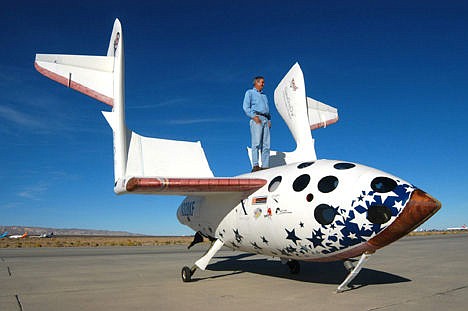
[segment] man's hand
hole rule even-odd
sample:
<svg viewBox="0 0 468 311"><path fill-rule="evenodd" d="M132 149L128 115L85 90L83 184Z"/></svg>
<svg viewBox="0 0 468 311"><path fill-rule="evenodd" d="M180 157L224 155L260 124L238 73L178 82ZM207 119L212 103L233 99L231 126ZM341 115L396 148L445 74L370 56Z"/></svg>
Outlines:
<svg viewBox="0 0 468 311"><path fill-rule="evenodd" d="M256 116L251 119L253 119L255 123L260 124L261 124L261 120L260 120L259 116Z"/></svg>
<svg viewBox="0 0 468 311"><path fill-rule="evenodd" d="M271 121L269 119L268 123L268 127L271 128Z"/></svg>

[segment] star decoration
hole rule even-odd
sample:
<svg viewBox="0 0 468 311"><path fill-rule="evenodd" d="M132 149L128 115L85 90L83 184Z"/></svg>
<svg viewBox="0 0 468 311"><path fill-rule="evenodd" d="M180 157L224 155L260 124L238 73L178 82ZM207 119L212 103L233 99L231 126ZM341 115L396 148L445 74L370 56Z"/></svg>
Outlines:
<svg viewBox="0 0 468 311"><path fill-rule="evenodd" d="M242 243L241 242L243 238L243 236L239 234L239 233L238 229L234 230L233 231L235 235L235 238L238 243Z"/></svg>
<svg viewBox="0 0 468 311"><path fill-rule="evenodd" d="M401 211L402 210L404 206L402 201L395 201L394 207L399 211Z"/></svg>
<svg viewBox="0 0 468 311"><path fill-rule="evenodd" d="M295 233L295 229L292 229L292 231L287 231L289 230L285 229L287 233L287 235L286 239L292 240L294 244L298 245L297 244L297 240L302 240L296 236Z"/></svg>
<svg viewBox="0 0 468 311"><path fill-rule="evenodd" d="M349 222L352 223L356 224L359 230L361 230L365 227L363 226L368 223L368 220L365 218L367 217L366 213L356 213L354 219L350 219Z"/></svg>
<svg viewBox="0 0 468 311"><path fill-rule="evenodd" d="M301 245L300 252L305 254L306 253L310 250L304 245Z"/></svg>
<svg viewBox="0 0 468 311"><path fill-rule="evenodd" d="M285 249L287 251L285 252L292 253L296 251L296 249L290 245Z"/></svg>
<svg viewBox="0 0 468 311"><path fill-rule="evenodd" d="M302 228L304 227L304 223L301 221L299 225L300 225L301 229Z"/></svg>
<svg viewBox="0 0 468 311"><path fill-rule="evenodd" d="M231 242L231 245L236 248L239 248L239 244L238 246L235 242Z"/></svg>
<svg viewBox="0 0 468 311"><path fill-rule="evenodd" d="M256 242L252 242L254 243L251 242L251 245L255 248L253 249L262 249L262 248L258 246Z"/></svg>
<svg viewBox="0 0 468 311"><path fill-rule="evenodd" d="M384 204L388 197L397 197L399 196L392 191L390 191L386 193L379 193L379 196L380 194L382 204Z"/></svg>
<svg viewBox="0 0 468 311"><path fill-rule="evenodd" d="M414 191L415 188L411 186L407 186L406 191L406 193L410 193Z"/></svg>
<svg viewBox="0 0 468 311"><path fill-rule="evenodd" d="M314 230L314 235L315 235L319 238L323 240L323 234L320 229L320 227L318 230Z"/></svg>
<svg viewBox="0 0 468 311"><path fill-rule="evenodd" d="M374 196L371 191L367 196L366 194L365 202L370 205L371 204L375 202Z"/></svg>
<svg viewBox="0 0 468 311"><path fill-rule="evenodd" d="M267 244L267 246L269 242L263 235L261 238L263 243Z"/></svg>
<svg viewBox="0 0 468 311"><path fill-rule="evenodd" d="M372 225L368 223L363 223L362 225L362 229L365 230L370 230L372 229Z"/></svg>
<svg viewBox="0 0 468 311"><path fill-rule="evenodd" d="M319 246L323 247L323 243L322 245L323 239L323 234L319 228L318 230L314 230L314 231L312 234L311 238L306 238L311 242L312 242L314 248L318 246Z"/></svg>

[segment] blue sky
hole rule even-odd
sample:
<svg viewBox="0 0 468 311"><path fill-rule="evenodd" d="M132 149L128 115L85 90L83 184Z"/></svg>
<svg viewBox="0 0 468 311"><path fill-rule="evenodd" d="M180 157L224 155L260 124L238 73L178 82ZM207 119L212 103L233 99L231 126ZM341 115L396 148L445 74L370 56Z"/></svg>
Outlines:
<svg viewBox="0 0 468 311"><path fill-rule="evenodd" d="M260 74L266 77L266 93L272 102L274 88L291 66L298 60L305 75L307 95L339 108L340 121L331 127L314 131L318 158L347 160L371 166L404 178L439 199L444 207L422 227L443 228L468 223L468 205L464 197L468 184L468 124L465 120L468 110L468 5L460 1L235 1L152 1L138 3L127 1L84 1L75 2L51 1L7 1L0 12L0 164L0 225L18 225L122 230L148 234L190 234L192 230L178 223L175 214L182 197L119 195L113 194L113 168L112 133L99 111L110 109L106 105L64 87L40 75L33 67L35 53L105 55L114 19L118 17L123 25L126 59L126 102L128 126L142 135L179 140L201 140L215 176L232 176L246 172L250 167L245 147L249 144L248 122L241 109L243 94L251 85L252 77ZM290 151L296 146L278 113L273 111L272 150Z"/></svg>

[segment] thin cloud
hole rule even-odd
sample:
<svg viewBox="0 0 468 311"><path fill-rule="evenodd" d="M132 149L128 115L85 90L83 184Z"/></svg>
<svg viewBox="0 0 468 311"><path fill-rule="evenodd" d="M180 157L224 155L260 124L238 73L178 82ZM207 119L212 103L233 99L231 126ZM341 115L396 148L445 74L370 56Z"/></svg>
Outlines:
<svg viewBox="0 0 468 311"><path fill-rule="evenodd" d="M167 124L180 125L200 124L201 123L215 123L228 122L230 123L235 122L239 122L239 120L237 119L216 118L215 118L193 118L189 119L180 119L170 120L166 122Z"/></svg>
<svg viewBox="0 0 468 311"><path fill-rule="evenodd" d="M33 116L6 106L0 106L0 118L17 125L35 128L44 128L44 123L34 117Z"/></svg>
<svg viewBox="0 0 468 311"><path fill-rule="evenodd" d="M6 202L8 203L4 203L0 204L0 208L7 209L14 209L22 206L25 205L19 202Z"/></svg>
<svg viewBox="0 0 468 311"><path fill-rule="evenodd" d="M20 192L16 194L23 198L34 200L40 200L42 196L42 194L48 190L49 186L43 183L40 183Z"/></svg>
<svg viewBox="0 0 468 311"><path fill-rule="evenodd" d="M128 105L127 109L144 109L155 108L166 107L168 106L185 104L190 102L190 99L186 98L174 98L176 99L171 99L157 103L152 104L134 105Z"/></svg>

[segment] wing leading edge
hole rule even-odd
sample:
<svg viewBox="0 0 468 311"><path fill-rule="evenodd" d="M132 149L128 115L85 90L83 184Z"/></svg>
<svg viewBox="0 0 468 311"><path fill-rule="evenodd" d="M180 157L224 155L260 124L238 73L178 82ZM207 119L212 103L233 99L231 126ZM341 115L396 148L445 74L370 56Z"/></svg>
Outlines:
<svg viewBox="0 0 468 311"><path fill-rule="evenodd" d="M181 194L185 195L190 194L194 195L198 194L215 193L252 193L265 185L267 181L263 179L253 178L252 179L246 178L177 178L155 177L150 178L146 177L133 177L128 179L125 186L126 192L131 193L143 193L150 194L154 193L175 195L173 194Z"/></svg>

